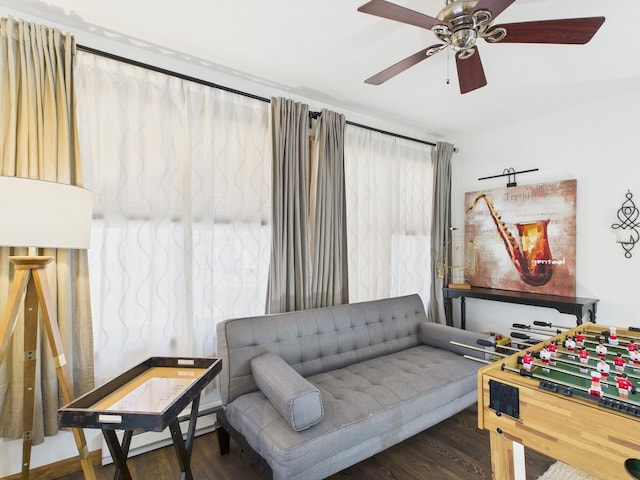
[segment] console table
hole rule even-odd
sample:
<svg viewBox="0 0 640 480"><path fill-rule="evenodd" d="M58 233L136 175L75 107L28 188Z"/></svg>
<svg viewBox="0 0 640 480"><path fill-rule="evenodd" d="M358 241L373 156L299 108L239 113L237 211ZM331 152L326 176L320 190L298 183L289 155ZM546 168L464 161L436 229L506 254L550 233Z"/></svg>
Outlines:
<svg viewBox="0 0 640 480"><path fill-rule="evenodd" d="M444 287L443 292L445 312L447 324L452 325L453 319L453 311L452 298L460 298L461 328L466 329L466 313L465 298L473 298L525 305L552 308L562 313L576 315L576 325L581 325L585 314L589 313L589 321L596 323L596 308L598 299L549 295L478 287L472 287L468 289L459 289Z"/></svg>

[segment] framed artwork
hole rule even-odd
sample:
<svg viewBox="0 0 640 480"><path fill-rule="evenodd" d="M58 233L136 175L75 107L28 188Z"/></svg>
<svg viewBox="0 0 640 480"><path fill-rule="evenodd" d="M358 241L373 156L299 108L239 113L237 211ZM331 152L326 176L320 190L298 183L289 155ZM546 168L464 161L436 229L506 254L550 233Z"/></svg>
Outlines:
<svg viewBox="0 0 640 480"><path fill-rule="evenodd" d="M575 276L576 250L576 179L555 182L502 188L465 193L465 255L470 259L465 262L473 265L467 273L468 282L473 286L567 296L575 296L576 283Z"/></svg>

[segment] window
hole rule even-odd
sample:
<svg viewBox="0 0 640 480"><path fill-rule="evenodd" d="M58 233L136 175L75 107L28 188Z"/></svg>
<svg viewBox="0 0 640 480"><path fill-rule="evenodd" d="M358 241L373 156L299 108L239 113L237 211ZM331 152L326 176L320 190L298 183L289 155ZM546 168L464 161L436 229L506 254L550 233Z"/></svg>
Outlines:
<svg viewBox="0 0 640 480"><path fill-rule="evenodd" d="M79 51L77 61L77 100L85 185L95 193L92 245L89 251L97 385L153 355L213 356L216 350L215 325L226 317L264 314L270 243L270 159L269 104L263 102Z"/></svg>
<svg viewBox="0 0 640 480"><path fill-rule="evenodd" d="M430 146L355 126L347 125L345 144L345 170L347 201L347 215L350 301L362 301L419 292L426 306L429 297L430 281L430 235L433 178Z"/></svg>

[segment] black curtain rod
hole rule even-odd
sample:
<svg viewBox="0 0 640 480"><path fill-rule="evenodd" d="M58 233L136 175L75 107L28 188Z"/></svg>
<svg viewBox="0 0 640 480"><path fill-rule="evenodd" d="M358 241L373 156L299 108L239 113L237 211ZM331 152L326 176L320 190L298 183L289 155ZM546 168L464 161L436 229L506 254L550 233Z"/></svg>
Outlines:
<svg viewBox="0 0 640 480"><path fill-rule="evenodd" d="M270 99L246 92L218 84L163 68L117 55L80 44L76 44L76 48L82 51L114 60L127 64L157 72L210 87L237 94L250 98L270 103ZM347 124L389 135L399 138L413 141L432 146L436 146L435 143L406 136L364 125L348 121L346 121ZM313 113L319 115L318 111Z"/></svg>
<svg viewBox="0 0 640 480"><path fill-rule="evenodd" d="M194 77L184 74L162 68L154 65L148 64L100 50L78 44L76 49L131 65L171 76L221 90L241 95L247 97L265 102L270 103L270 99L228 87L217 84Z"/></svg>
<svg viewBox="0 0 640 480"><path fill-rule="evenodd" d="M416 142L436 147L436 143L431 142L406 136L399 134L387 131L373 127L349 121L346 121L347 124L358 127L385 134L393 136L402 139L410 140Z"/></svg>

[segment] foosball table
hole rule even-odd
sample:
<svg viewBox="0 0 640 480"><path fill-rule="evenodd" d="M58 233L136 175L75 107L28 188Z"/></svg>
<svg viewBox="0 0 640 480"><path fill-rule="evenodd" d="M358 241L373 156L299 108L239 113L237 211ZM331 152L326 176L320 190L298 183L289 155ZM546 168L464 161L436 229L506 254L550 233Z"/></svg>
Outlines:
<svg viewBox="0 0 640 480"><path fill-rule="evenodd" d="M589 323L573 328L559 327L534 321L535 326L517 325L516 331L530 330L530 334L511 334L523 342L515 347L502 347L500 358L478 371L478 426L490 432L492 471L495 480L515 479L514 448L520 444L602 479L640 479L640 393L636 393L636 386L640 384L640 356L636 344L640 342L640 330L611 327Z"/></svg>

